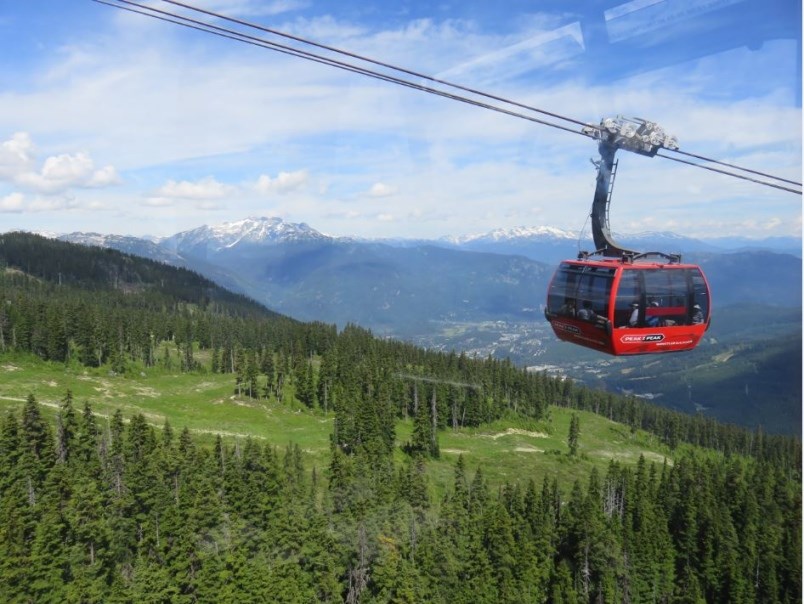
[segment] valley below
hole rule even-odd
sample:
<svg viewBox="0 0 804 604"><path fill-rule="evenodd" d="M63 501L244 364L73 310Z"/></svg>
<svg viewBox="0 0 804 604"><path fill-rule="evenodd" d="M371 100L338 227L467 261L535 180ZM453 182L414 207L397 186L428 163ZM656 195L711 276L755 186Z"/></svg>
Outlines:
<svg viewBox="0 0 804 604"><path fill-rule="evenodd" d="M704 340L695 351L684 353L657 356L614 357L587 350L558 341L546 320L520 321L486 321L478 323L435 322L430 333L407 336L410 341L424 347L445 352L461 351L470 357L506 357L532 371L561 376L590 387L632 396L685 413L707 415L722 421L751 428L760 426L770 432L801 436L802 364L801 316L799 308L777 309L773 319L759 324L754 318L767 309L757 306L731 306L721 310Z"/></svg>

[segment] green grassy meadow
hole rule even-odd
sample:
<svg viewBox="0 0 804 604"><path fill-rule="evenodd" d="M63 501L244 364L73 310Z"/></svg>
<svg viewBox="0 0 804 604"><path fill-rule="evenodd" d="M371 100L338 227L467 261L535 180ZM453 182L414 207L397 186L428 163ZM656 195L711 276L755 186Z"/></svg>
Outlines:
<svg viewBox="0 0 804 604"><path fill-rule="evenodd" d="M234 376L204 372L184 373L156 368L133 370L124 375L114 375L106 368L95 369L44 362L32 356L2 355L0 359L0 412L12 411L19 413L27 396L32 393L46 412L55 415L67 391L72 391L75 408L80 411L86 401L102 420L120 409L126 419L140 412L154 427L161 428L167 420L176 432L186 427L201 441L211 443L218 433L228 442L250 437L270 443L282 449L289 443L298 444L305 453L306 465L326 471L329 461L329 441L333 420L333 415L306 409L296 401L254 400L234 394ZM651 435L640 431L632 433L629 428L590 413L579 412L581 429L579 453L575 458L568 455L567 438L572 410L551 406L548 418L537 422L511 419L476 428L439 432L440 459L428 461L428 473L432 495L437 498L452 485L454 463L462 454L471 478L478 467L492 486L535 480L539 488L545 476L557 478L563 489L569 489L576 479L585 481L592 467L597 467L603 474L611 460L635 464L641 455L660 464L671 455L670 450ZM397 441L401 445L411 438L412 422L399 421L396 428ZM406 455L398 448L396 461L402 461Z"/></svg>

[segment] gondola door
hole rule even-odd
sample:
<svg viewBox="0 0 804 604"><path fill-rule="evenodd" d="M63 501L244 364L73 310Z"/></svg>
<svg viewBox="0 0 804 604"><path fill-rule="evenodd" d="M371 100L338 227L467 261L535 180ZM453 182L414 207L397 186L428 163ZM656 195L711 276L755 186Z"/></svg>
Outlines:
<svg viewBox="0 0 804 604"><path fill-rule="evenodd" d="M612 353L616 355L626 355L684 351L694 349L708 327L709 313L709 294L705 279L699 268L693 265L654 265L623 265L617 288L611 341Z"/></svg>

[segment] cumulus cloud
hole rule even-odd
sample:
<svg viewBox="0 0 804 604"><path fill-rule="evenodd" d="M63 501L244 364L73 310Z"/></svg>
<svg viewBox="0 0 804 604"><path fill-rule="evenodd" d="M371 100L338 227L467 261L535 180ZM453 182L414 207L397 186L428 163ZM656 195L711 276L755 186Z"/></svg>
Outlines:
<svg viewBox="0 0 804 604"><path fill-rule="evenodd" d="M261 175L253 187L258 193L265 194L281 194L301 188L308 180L308 174L306 170L302 170L291 172L280 172L274 179L267 175Z"/></svg>
<svg viewBox="0 0 804 604"><path fill-rule="evenodd" d="M23 132L13 134L11 139L0 144L0 177L4 180L12 180L16 175L28 172L31 170L34 163L33 156L33 144L28 134Z"/></svg>
<svg viewBox="0 0 804 604"><path fill-rule="evenodd" d="M38 171L36 167L35 149L30 136L26 132L14 133L13 137L0 145L0 179L34 192L47 195L62 194L73 188L87 188L104 187L120 183L120 179L114 167L110 165L97 170L91 157L85 152L62 154L47 157Z"/></svg>
<svg viewBox="0 0 804 604"><path fill-rule="evenodd" d="M248 199L256 193L260 195L275 194L284 194L303 187L310 178L306 170L291 172L279 172L275 178L263 174L255 181L247 181L240 184L228 184L210 176L197 181L184 181L169 180L147 197L143 204L152 207L168 207L184 201L194 202L193 207L202 210L218 210L223 208L217 201L235 196L241 199Z"/></svg>
<svg viewBox="0 0 804 604"><path fill-rule="evenodd" d="M155 196L159 198L173 198L199 200L219 199L231 194L235 191L235 187L218 182L214 177L207 177L196 182L186 181L178 181L170 180L155 192Z"/></svg>
<svg viewBox="0 0 804 604"><path fill-rule="evenodd" d="M20 193L14 192L0 199L0 212L9 213L15 213L22 212L24 209L23 202L24 204L24 196Z"/></svg>
<svg viewBox="0 0 804 604"><path fill-rule="evenodd" d="M373 197L386 197L392 195L397 191L395 187L380 182L376 182L378 183L373 184L369 191L369 195Z"/></svg>
<svg viewBox="0 0 804 604"><path fill-rule="evenodd" d="M113 166L109 165L94 172L88 181L86 186L93 187L104 187L120 183L121 180L116 170Z"/></svg>

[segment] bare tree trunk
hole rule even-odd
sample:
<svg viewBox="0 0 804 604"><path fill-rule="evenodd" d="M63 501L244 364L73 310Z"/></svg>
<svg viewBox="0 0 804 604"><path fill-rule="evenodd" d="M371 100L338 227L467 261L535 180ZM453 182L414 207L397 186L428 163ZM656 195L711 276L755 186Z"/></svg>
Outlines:
<svg viewBox="0 0 804 604"><path fill-rule="evenodd" d="M582 585L584 596L586 601L588 601L591 576L591 570L589 566L589 546L587 542L584 549L584 555L583 566L581 570L582 581Z"/></svg>
<svg viewBox="0 0 804 604"><path fill-rule="evenodd" d="M358 604L362 593L366 587L369 581L368 554L368 547L366 531L363 523L361 522L358 528L358 563L357 567L349 571L349 588L346 599L346 604Z"/></svg>

